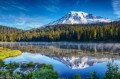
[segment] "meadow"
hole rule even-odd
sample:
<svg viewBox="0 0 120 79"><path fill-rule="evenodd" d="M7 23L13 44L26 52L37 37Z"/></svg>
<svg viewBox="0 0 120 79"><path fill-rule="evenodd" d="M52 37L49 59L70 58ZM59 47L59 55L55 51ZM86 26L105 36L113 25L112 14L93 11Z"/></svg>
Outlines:
<svg viewBox="0 0 120 79"><path fill-rule="evenodd" d="M9 57L12 57L20 55L22 52L19 50L14 50L6 48L0 47L0 60L2 60Z"/></svg>

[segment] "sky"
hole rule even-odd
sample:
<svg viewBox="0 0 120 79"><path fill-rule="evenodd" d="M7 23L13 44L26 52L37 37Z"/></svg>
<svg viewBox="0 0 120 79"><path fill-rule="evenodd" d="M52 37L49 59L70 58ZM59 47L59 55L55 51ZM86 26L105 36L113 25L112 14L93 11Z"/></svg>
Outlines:
<svg viewBox="0 0 120 79"><path fill-rule="evenodd" d="M3 25L17 28L22 29L26 29L37 28L45 25L62 17L67 13L71 11L81 11L94 14L94 15L101 16L106 18L115 19L120 18L120 0L0 0L0 25Z"/></svg>

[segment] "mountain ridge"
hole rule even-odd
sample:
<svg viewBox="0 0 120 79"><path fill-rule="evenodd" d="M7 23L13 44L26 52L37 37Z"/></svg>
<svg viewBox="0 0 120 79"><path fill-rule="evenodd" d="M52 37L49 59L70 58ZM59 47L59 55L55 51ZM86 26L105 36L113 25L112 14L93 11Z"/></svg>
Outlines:
<svg viewBox="0 0 120 79"><path fill-rule="evenodd" d="M107 23L112 22L112 20L107 18L104 18L100 16L96 16L92 14L87 13L82 11L70 11L70 12L66 14L61 18L48 24L48 25L52 25L63 24L87 24L98 23L102 22Z"/></svg>

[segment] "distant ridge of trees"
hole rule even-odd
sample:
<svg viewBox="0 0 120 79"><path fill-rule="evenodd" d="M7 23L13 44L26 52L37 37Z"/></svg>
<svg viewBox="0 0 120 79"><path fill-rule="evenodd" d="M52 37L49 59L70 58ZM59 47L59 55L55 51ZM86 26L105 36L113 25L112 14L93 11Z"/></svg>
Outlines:
<svg viewBox="0 0 120 79"><path fill-rule="evenodd" d="M40 28L28 30L22 30L14 28L7 27L1 26L0 27L0 41L3 42L32 42L30 41L34 42L45 41L49 42L54 41L69 41L73 42L71 41L80 42L92 42L90 41L95 42L120 42L120 21L116 21L118 22L105 23L91 24L78 24L68 25L70 24L54 25L52 27L52 25Z"/></svg>

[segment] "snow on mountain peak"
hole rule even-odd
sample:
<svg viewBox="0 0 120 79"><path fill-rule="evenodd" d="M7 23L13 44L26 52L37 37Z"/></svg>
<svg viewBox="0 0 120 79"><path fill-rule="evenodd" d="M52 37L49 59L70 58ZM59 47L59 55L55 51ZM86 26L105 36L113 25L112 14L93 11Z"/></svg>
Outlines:
<svg viewBox="0 0 120 79"><path fill-rule="evenodd" d="M87 15L88 13L80 11L72 11L68 13L73 14L80 14Z"/></svg>
<svg viewBox="0 0 120 79"><path fill-rule="evenodd" d="M103 22L108 23L106 22L111 22L112 20L105 18L103 18L99 16L95 16L95 15L84 12L80 11L76 12L78 11L72 11L68 13L60 19L56 21L49 23L49 25L63 24L82 24L95 23Z"/></svg>

